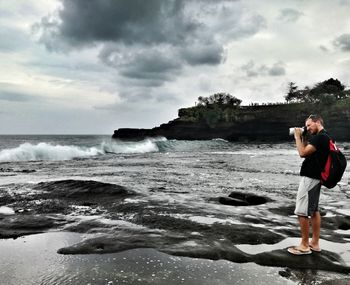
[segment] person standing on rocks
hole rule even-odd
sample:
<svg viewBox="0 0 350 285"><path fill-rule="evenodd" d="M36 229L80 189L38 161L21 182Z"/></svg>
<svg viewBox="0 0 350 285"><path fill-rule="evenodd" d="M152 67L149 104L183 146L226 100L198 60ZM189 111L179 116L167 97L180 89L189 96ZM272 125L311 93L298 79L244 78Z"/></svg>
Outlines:
<svg viewBox="0 0 350 285"><path fill-rule="evenodd" d="M329 152L329 136L325 130L322 117L318 115L310 115L305 122L305 127L308 133L312 135L311 139L307 143L302 128L294 128L294 136L298 152L301 157L305 158L302 164L300 172L301 178L297 194L295 213L298 217L301 234L301 241L299 245L287 249L291 254L298 255L310 254L314 251L317 252L321 251L319 243L321 223L321 218L318 207L321 184L321 173L326 163ZM309 237L310 219L312 227L312 238L309 242Z"/></svg>

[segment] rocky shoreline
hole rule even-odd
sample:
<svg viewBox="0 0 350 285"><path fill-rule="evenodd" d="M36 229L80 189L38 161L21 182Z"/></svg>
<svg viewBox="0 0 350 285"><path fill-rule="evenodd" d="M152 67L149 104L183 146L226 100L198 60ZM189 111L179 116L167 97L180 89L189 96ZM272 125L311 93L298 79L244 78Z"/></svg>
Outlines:
<svg viewBox="0 0 350 285"><path fill-rule="evenodd" d="M326 250L307 256L297 257L290 255L284 248L255 254L249 254L239 249L238 244L274 244L282 241L287 236L298 236L298 229L290 230L283 227L283 216L290 216L293 206L275 208L273 201L269 198L248 193L232 192L228 197L218 197L207 202L228 205L235 207L254 207L254 205L264 205L268 210L280 214L280 225L275 221L252 220L254 217L242 217L242 224L223 224L219 223L203 224L178 217L165 215L167 205L156 205L157 212L153 211L149 203L136 203L128 202L130 198L137 199L140 195L133 191L122 186L94 181L64 180L51 182L38 183L30 194L19 194L3 193L0 199L3 209L5 204L13 209L13 213L5 213L0 209L0 238L17 238L21 236L56 230L89 234L98 233L97 237L88 238L81 242L59 249L58 254L98 254L118 252L140 248L152 248L171 255L180 256L202 258L214 260L223 259L238 263L253 262L260 265L294 268L299 269L315 269L350 274L350 266L346 264L338 254ZM346 243L350 236L337 234L337 230L350 230L350 220L348 216L323 217L323 228L334 233L323 238L339 243ZM267 224L273 222L277 230L273 232L255 224ZM91 218L82 218L81 214Z"/></svg>

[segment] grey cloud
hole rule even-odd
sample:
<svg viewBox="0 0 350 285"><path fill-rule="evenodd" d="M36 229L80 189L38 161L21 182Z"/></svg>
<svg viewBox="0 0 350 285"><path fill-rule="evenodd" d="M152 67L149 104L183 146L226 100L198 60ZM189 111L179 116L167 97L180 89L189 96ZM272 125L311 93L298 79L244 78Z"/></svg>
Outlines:
<svg viewBox="0 0 350 285"><path fill-rule="evenodd" d="M0 83L0 101L17 102L37 102L46 100L45 98L39 95L40 96L38 96L23 88L23 86L15 84L9 83Z"/></svg>
<svg viewBox="0 0 350 285"><path fill-rule="evenodd" d="M280 14L278 18L280 20L286 22L296 22L303 14L303 13L294 9L288 8L280 10Z"/></svg>
<svg viewBox="0 0 350 285"><path fill-rule="evenodd" d="M119 80L120 86L126 86L131 85L134 87L139 88L143 88L160 87L165 83L163 79L159 78L153 79L150 78L146 80L143 80L135 78L121 78L123 79ZM171 79L170 77L166 78L169 79L166 81L171 81Z"/></svg>
<svg viewBox="0 0 350 285"><path fill-rule="evenodd" d="M286 72L284 67L284 63L280 62L275 63L270 67L263 64L263 65L256 66L256 64L251 60L246 64L241 67L241 69L245 72L248 77L269 76L278 76L285 75Z"/></svg>
<svg viewBox="0 0 350 285"><path fill-rule="evenodd" d="M183 101L176 96L176 94L167 93L163 93L155 96L154 98L157 103L161 103L174 104L181 105L179 104Z"/></svg>
<svg viewBox="0 0 350 285"><path fill-rule="evenodd" d="M339 48L344 51L350 51L350 34L344 34L336 38L333 42L334 46L338 47Z"/></svg>
<svg viewBox="0 0 350 285"><path fill-rule="evenodd" d="M0 51L9 52L17 51L28 47L28 42L29 38L27 34L20 30L9 27L5 27L7 28L0 28Z"/></svg>
<svg viewBox="0 0 350 285"><path fill-rule="evenodd" d="M156 108L153 106L158 106L164 104L168 105L171 104L179 104L183 101L173 93L165 92L154 92L150 89L144 89L142 93L138 90L133 90L132 88L127 91L124 91L118 95L120 95L121 101L117 102L113 104L94 106L94 109L99 110L105 110L115 112L130 110L134 110L136 106L139 110L150 109ZM144 102L140 105L140 101Z"/></svg>
<svg viewBox="0 0 350 285"><path fill-rule="evenodd" d="M182 50L182 55L186 62L190 64L191 65L202 65L200 64L216 65L222 62L224 58L224 51L222 46L216 43L211 43L213 44L209 44L195 45L191 46Z"/></svg>
<svg viewBox="0 0 350 285"><path fill-rule="evenodd" d="M4 101L17 102L25 102L30 101L33 99L32 96L26 94L18 93L14 91L1 91L0 89L0 100Z"/></svg>
<svg viewBox="0 0 350 285"><path fill-rule="evenodd" d="M135 57L129 66L123 66L121 69L121 74L127 77L135 78L140 79L149 79L153 80L156 79L160 79L166 81L170 80L169 77L171 77L171 73L173 73L181 67L181 64L175 59L170 58L166 55L159 54L157 56L151 52L151 53L142 54Z"/></svg>
<svg viewBox="0 0 350 285"><path fill-rule="evenodd" d="M147 86L152 82L159 86L159 81L171 81L176 76L182 65L182 63L178 57L174 49L170 49L157 47L146 49L133 48L127 49L122 49L119 47L110 46L104 48L101 52L99 58L106 64L117 69L121 75L127 78L145 80Z"/></svg>
<svg viewBox="0 0 350 285"><path fill-rule="evenodd" d="M284 66L284 64L280 62L274 64L273 65L271 68L269 68L268 74L271 76L278 76L285 75L286 73Z"/></svg>
<svg viewBox="0 0 350 285"><path fill-rule="evenodd" d="M262 16L246 11L240 1L219 0L215 1L153 0L135 0L131 1L117 0L89 0L88 5L85 0L61 0L62 6L57 18L50 16L42 18L40 23L34 24L33 29L49 50L69 52L70 50L93 46L100 47L99 59L106 65L116 70L120 77L141 90L145 88L158 87L167 82L175 80L180 74L185 66L212 65L217 65L225 61L224 47L228 42L253 35L266 26L266 21Z"/></svg>
<svg viewBox="0 0 350 285"><path fill-rule="evenodd" d="M327 47L323 45L320 45L319 48L324 52L328 52L329 51Z"/></svg>
<svg viewBox="0 0 350 285"><path fill-rule="evenodd" d="M225 30L223 33L225 34L230 38L238 39L242 37L247 37L255 34L262 29L266 28L267 24L266 19L260 15L250 15L246 17L244 17L233 24L235 25L231 25L231 28L225 27L222 28L225 29L229 28L228 29L226 34Z"/></svg>
<svg viewBox="0 0 350 285"><path fill-rule="evenodd" d="M260 65L259 67L255 66L255 65L254 61L250 60L247 64L243 65L241 68L246 74L249 77L256 77L260 75L265 74L267 70L267 67L264 65Z"/></svg>
<svg viewBox="0 0 350 285"><path fill-rule="evenodd" d="M96 42L104 42L108 41L121 42L128 44L138 43L151 44L167 42L177 42L182 40L184 35L196 28L196 23L184 15L183 10L184 5L182 0L171 0L167 1L159 0L135 0L131 1L117 0L90 0L88 6L85 0L78 0L74 1L66 0L62 0L63 8L59 13L60 21L56 21L47 17L43 18L41 22L37 27L42 29L42 40L51 48L51 40L54 39L66 41L72 46L79 46Z"/></svg>

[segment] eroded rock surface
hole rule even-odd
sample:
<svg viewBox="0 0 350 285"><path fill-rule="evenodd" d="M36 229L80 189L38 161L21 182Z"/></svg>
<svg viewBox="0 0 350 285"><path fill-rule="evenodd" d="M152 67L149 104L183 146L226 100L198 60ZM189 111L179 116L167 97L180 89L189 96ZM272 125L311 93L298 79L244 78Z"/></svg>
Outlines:
<svg viewBox="0 0 350 285"><path fill-rule="evenodd" d="M228 240L214 241L205 236L195 234L190 236L173 233L167 233L165 234L158 230L145 230L131 231L121 230L115 233L88 239L71 246L59 249L58 253L63 254L97 254L117 252L137 248L153 248L165 253L181 256L211 259L214 260L223 259L239 263L250 262L254 262L260 265L269 266L287 267L301 269L314 269L344 273L350 273L350 267L345 264L339 255L326 251L303 256L295 256L288 253L286 249L277 250L255 254L248 254L235 247L234 243Z"/></svg>
<svg viewBox="0 0 350 285"><path fill-rule="evenodd" d="M143 196L122 186L94 181L67 180L40 183L34 186L30 193L14 193L10 191L2 193L3 201L16 212L10 215L0 215L0 238L14 238L24 235L39 233L54 229L83 233L89 235L84 241L59 249L59 254L97 254L118 252L138 248L152 248L168 254L217 260L222 259L240 263L247 262L254 262L261 265L296 268L318 269L346 273L350 273L349 269L339 256L325 250L320 254L298 257L292 256L284 249L264 252L257 254L249 254L239 249L236 245L243 244L257 245L264 244L273 245L291 236L299 236L298 224L293 224L288 217L292 215L293 205L282 205L269 198L249 193L233 192L224 201L235 201L231 205L240 207L225 207L222 199L203 200L203 208L194 208L176 203L153 200L142 200ZM347 230L349 226L349 216L331 216L325 217L322 235L334 241L345 242L346 235L337 233L337 230ZM233 220L230 216L237 209L238 213ZM205 210L208 205L212 207L210 211Z"/></svg>
<svg viewBox="0 0 350 285"><path fill-rule="evenodd" d="M239 206L249 206L265 204L266 203L272 201L272 200L266 197L253 194L249 193L237 192L233 192L227 197L219 197L219 203L226 205Z"/></svg>
<svg viewBox="0 0 350 285"><path fill-rule="evenodd" d="M15 194L5 193L2 196L2 202L8 205L14 210L15 214L10 216L0 214L0 238L16 238L21 236L30 234L41 233L50 229L59 228L63 226L74 222L74 217L69 217L65 216L73 213L78 214L98 215L104 212L112 205L121 201L125 198L135 195L135 192L118 185L93 181L69 180L62 180L60 181L46 182L37 184L30 193Z"/></svg>

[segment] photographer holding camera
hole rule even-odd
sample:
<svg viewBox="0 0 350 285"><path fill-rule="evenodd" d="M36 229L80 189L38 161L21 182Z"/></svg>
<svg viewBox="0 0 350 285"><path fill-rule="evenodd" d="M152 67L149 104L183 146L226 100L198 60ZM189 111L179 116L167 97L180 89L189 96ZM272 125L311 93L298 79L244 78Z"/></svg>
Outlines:
<svg viewBox="0 0 350 285"><path fill-rule="evenodd" d="M298 152L301 158L305 158L302 164L300 172L301 178L297 195L295 213L298 217L301 234L301 240L300 245L288 248L288 252L295 255L300 255L311 254L312 251L319 252L321 251L319 243L320 234L321 218L318 207L321 184L321 172L326 163L329 152L329 137L324 128L323 119L318 115L310 115L305 122L305 128L294 128L294 136ZM305 129L312 135L311 139L307 143L305 135L303 135ZM312 239L309 243L309 224L310 218L312 227Z"/></svg>

